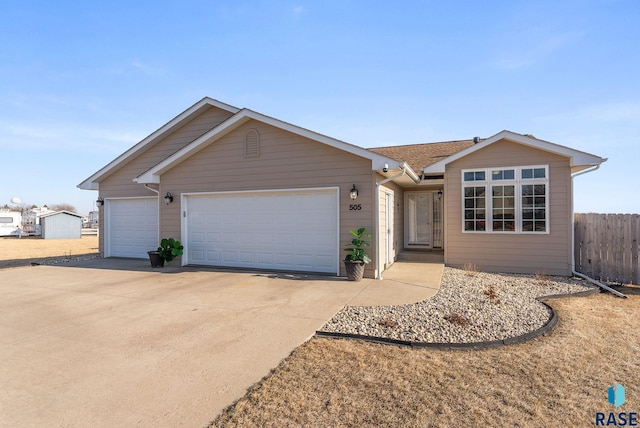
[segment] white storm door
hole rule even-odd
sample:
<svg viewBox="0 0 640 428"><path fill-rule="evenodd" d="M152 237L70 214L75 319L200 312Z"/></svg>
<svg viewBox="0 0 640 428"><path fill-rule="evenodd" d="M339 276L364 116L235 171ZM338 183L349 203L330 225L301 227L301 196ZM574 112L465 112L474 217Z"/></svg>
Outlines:
<svg viewBox="0 0 640 428"><path fill-rule="evenodd" d="M393 261L393 240L394 232L393 228L394 216L394 208L393 195L390 193L385 193L385 206L386 214L385 218L386 248L386 262L389 266Z"/></svg>
<svg viewBox="0 0 640 428"><path fill-rule="evenodd" d="M109 257L148 258L147 251L158 248L158 201L157 198L137 198L105 199L105 256Z"/></svg>
<svg viewBox="0 0 640 428"><path fill-rule="evenodd" d="M405 192L405 248L432 248L432 219L431 202L433 197L431 192Z"/></svg>
<svg viewBox="0 0 640 428"><path fill-rule="evenodd" d="M339 274L338 201L338 192L336 188L324 189L303 189L286 191L224 192L220 193L187 195L185 204L186 264L300 271Z"/></svg>

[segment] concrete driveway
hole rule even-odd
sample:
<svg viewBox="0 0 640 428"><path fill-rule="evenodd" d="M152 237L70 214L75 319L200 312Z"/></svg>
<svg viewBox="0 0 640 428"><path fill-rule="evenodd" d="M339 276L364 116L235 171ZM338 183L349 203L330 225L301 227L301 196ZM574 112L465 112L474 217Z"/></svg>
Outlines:
<svg viewBox="0 0 640 428"><path fill-rule="evenodd" d="M151 270L143 260L98 259L55 266L37 266L0 270L0 426L204 426L222 410L245 393L247 388L262 378L295 348L304 342L343 306L356 301L361 304L378 300L387 301L392 294L396 300L417 301L436 293L438 288L405 282L365 280L355 283L333 277L220 271L192 268L167 267L161 270Z"/></svg>

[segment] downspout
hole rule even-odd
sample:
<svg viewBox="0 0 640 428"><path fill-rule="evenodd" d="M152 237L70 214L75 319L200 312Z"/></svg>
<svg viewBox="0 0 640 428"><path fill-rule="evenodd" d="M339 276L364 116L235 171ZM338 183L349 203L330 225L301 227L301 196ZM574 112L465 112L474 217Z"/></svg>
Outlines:
<svg viewBox="0 0 640 428"><path fill-rule="evenodd" d="M158 195L158 198L160 193L159 190L152 188L147 184L144 184L144 187L149 190L150 190Z"/></svg>
<svg viewBox="0 0 640 428"><path fill-rule="evenodd" d="M376 263L377 275L376 279L382 280L381 269L381 260L382 236L380 233L380 186L386 183L401 177L407 173L407 164L403 163L400 167L401 168L401 172L393 176L386 178L379 182L376 182L375 203L376 230L378 238L377 241L377 248Z"/></svg>
<svg viewBox="0 0 640 428"><path fill-rule="evenodd" d="M158 214L157 212L158 218L158 225L157 236L156 238L159 243L160 239L160 193L159 189L155 189L151 187L147 184L142 185L147 189L157 194L158 200L157 206L158 208Z"/></svg>
<svg viewBox="0 0 640 428"><path fill-rule="evenodd" d="M596 171L601 166L599 164L592 167L572 175L571 176L571 192L572 190L571 206L571 273L576 276L580 277L605 290L610 292L618 297L627 298L627 296L608 286L599 281L589 277L586 275L576 271L575 266L575 219L573 201L573 178L589 172Z"/></svg>

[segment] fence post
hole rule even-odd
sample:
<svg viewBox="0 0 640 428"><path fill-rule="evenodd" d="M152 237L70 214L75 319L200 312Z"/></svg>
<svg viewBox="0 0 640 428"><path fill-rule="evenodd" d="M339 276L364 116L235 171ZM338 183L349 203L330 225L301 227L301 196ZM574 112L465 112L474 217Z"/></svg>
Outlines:
<svg viewBox="0 0 640 428"><path fill-rule="evenodd" d="M629 280L630 283L635 284L640 284L640 276L639 261L638 257L639 253L640 229L640 215L634 214L630 220L631 226L631 233L630 237L631 241L631 277Z"/></svg>

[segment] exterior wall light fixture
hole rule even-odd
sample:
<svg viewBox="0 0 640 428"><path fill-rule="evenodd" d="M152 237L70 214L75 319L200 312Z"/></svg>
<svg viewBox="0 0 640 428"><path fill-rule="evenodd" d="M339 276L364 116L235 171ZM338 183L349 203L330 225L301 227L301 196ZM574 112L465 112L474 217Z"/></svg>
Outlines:
<svg viewBox="0 0 640 428"><path fill-rule="evenodd" d="M442 199L443 194L443 190L440 190L437 192L437 196L439 200Z"/></svg>
<svg viewBox="0 0 640 428"><path fill-rule="evenodd" d="M99 208L100 207L104 205L104 199L102 197L98 197L98 199L96 200L96 204Z"/></svg>
<svg viewBox="0 0 640 428"><path fill-rule="evenodd" d="M173 202L173 197L171 193L169 192L168 191L164 197L164 201L167 206Z"/></svg>
<svg viewBox="0 0 640 428"><path fill-rule="evenodd" d="M350 191L350 198L353 200L357 199L358 195L358 191L355 184L353 184L353 186L351 190Z"/></svg>

